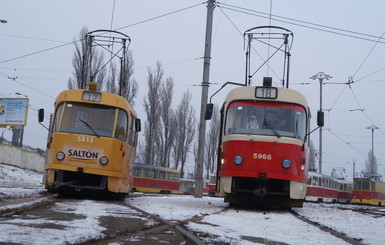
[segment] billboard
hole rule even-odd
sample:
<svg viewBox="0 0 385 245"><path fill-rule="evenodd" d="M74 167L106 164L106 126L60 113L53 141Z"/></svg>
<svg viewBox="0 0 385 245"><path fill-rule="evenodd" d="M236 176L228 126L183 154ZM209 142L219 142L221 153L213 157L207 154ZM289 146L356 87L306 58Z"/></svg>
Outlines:
<svg viewBox="0 0 385 245"><path fill-rule="evenodd" d="M29 100L28 98L0 98L0 127L11 126L25 126L27 121L28 104Z"/></svg>

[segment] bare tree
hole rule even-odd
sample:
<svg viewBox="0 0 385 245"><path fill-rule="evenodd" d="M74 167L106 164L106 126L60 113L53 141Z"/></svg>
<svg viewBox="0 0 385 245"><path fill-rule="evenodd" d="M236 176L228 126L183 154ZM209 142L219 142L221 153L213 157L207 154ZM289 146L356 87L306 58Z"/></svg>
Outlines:
<svg viewBox="0 0 385 245"><path fill-rule="evenodd" d="M173 142L175 134L175 130L174 129L176 122L173 111L171 107L172 105L173 89L174 83L171 77L166 80L166 82L162 84L161 91L160 99L161 105L161 125L160 129L161 133L160 142L159 147L160 145L160 150L159 154L160 158L160 166L166 167L170 167L170 155Z"/></svg>
<svg viewBox="0 0 385 245"><path fill-rule="evenodd" d="M128 49L127 52L125 56L125 59L121 65L120 80L118 84L118 89L119 93L118 94L127 99L127 100L132 106L134 103L134 98L135 98L138 91L138 85L135 79L132 77L134 72L133 70L133 66L134 62L133 61L132 54Z"/></svg>
<svg viewBox="0 0 385 245"><path fill-rule="evenodd" d="M368 154L368 159L366 161L366 171L369 176L367 177L372 177L377 175L377 159L375 155L374 155L372 150L370 150Z"/></svg>
<svg viewBox="0 0 385 245"><path fill-rule="evenodd" d="M176 169L179 169L180 164L180 169L181 177L185 176L184 175L184 167L187 159L187 155L190 150L195 134L195 129L196 123L195 112L193 108L190 103L192 98L190 91L186 91L183 95L182 99L177 109L176 114L176 118L177 122L175 140L173 147L175 166Z"/></svg>
<svg viewBox="0 0 385 245"><path fill-rule="evenodd" d="M97 84L97 88L100 89L102 88L105 81L106 74L105 69L102 69L103 63L103 54L95 49L91 49L86 38L88 31L86 27L83 27L79 35L80 42L75 42L75 49L72 64L74 68L73 78L69 78L67 85L69 89L87 89L88 83L92 78ZM100 70L100 71L95 77L95 73Z"/></svg>
<svg viewBox="0 0 385 245"><path fill-rule="evenodd" d="M316 163L317 152L314 146L313 141L310 141L310 147L309 151L310 149L309 158L309 170L311 171L315 171L317 170Z"/></svg>
<svg viewBox="0 0 385 245"><path fill-rule="evenodd" d="M218 147L220 126L219 114L219 110L217 105L215 105L213 109L213 115L210 124L210 128L207 137L205 149L205 153L206 157L205 156L206 175L206 179L209 179L210 175L210 174L214 173L216 164L216 160Z"/></svg>
<svg viewBox="0 0 385 245"><path fill-rule="evenodd" d="M160 62L157 62L156 67L153 71L148 67L148 76L147 80L148 84L148 90L147 97L144 98L144 103L147 120L145 124L145 128L144 135L145 139L144 154L145 163L153 165L157 164L158 159L155 158L156 155L155 152L156 141L158 140L159 130L160 113L161 111L160 96L159 92L161 87L162 78L164 73L161 67Z"/></svg>

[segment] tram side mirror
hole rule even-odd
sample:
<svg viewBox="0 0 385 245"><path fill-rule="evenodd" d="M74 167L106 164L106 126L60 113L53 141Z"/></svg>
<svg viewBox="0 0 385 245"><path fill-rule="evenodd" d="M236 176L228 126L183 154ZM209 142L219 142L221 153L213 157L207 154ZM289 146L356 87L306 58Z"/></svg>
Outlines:
<svg viewBox="0 0 385 245"><path fill-rule="evenodd" d="M44 121L44 109L39 109L38 112L38 122L40 123Z"/></svg>
<svg viewBox="0 0 385 245"><path fill-rule="evenodd" d="M140 132L141 130L141 123L140 119L135 119L135 130L136 132Z"/></svg>
<svg viewBox="0 0 385 245"><path fill-rule="evenodd" d="M324 112L322 111L318 111L317 114L317 124L319 127L323 127L324 125Z"/></svg>
<svg viewBox="0 0 385 245"><path fill-rule="evenodd" d="M206 105L205 118L205 120L210 120L212 117L213 109L213 105L214 104L210 103Z"/></svg>

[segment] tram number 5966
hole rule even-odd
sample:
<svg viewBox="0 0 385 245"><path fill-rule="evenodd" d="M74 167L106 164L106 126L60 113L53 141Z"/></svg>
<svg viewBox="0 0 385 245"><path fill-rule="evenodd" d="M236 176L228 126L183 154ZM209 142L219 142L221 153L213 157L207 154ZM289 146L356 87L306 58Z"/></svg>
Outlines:
<svg viewBox="0 0 385 245"><path fill-rule="evenodd" d="M272 155L270 154L254 153L253 154L253 159L264 160L272 160Z"/></svg>

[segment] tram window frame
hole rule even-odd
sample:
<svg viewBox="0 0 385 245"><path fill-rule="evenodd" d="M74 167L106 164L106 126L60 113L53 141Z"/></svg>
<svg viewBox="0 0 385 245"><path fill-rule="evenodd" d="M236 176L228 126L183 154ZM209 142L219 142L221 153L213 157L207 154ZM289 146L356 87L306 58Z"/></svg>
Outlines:
<svg viewBox="0 0 385 245"><path fill-rule="evenodd" d="M361 190L362 188L362 182L360 181L355 181L354 184L354 190Z"/></svg>
<svg viewBox="0 0 385 245"><path fill-rule="evenodd" d="M114 138L125 142L127 139L128 119L129 121L126 111L123 110L118 108L117 111L116 127L115 128Z"/></svg>
<svg viewBox="0 0 385 245"><path fill-rule="evenodd" d="M307 129L307 120L306 109L302 106L293 104L279 103L252 101L233 101L228 105L226 113L224 129L224 135L239 134L275 136L277 132L280 136L296 138L304 141ZM284 121L286 122L283 127L279 122ZM274 119L269 117L268 115L275 115ZM250 119L251 118L256 122L250 123ZM263 123L267 121L269 124ZM270 127L274 127L273 131ZM283 128L278 128L279 125Z"/></svg>
<svg viewBox="0 0 385 245"><path fill-rule="evenodd" d="M53 132L73 133L97 136L107 137L112 138L114 130L116 111L116 107L113 107L105 105L91 103L77 102L64 102L58 106L55 114L54 123L54 127ZM107 120L99 120L102 118L107 118Z"/></svg>
<svg viewBox="0 0 385 245"><path fill-rule="evenodd" d="M370 190L370 186L369 181L362 181L362 188L361 186L362 189L360 190Z"/></svg>
<svg viewBox="0 0 385 245"><path fill-rule="evenodd" d="M171 172L166 172L166 179L170 181L174 180L173 179L173 173Z"/></svg>
<svg viewBox="0 0 385 245"><path fill-rule="evenodd" d="M159 173L159 171L157 170L153 170L155 169L151 170L151 178L156 179L158 179Z"/></svg>
<svg viewBox="0 0 385 245"><path fill-rule="evenodd" d="M133 147L135 147L137 143L137 132L135 130L135 123L136 117L135 119L134 115L130 114L129 118L128 135L128 144L132 146Z"/></svg>
<svg viewBox="0 0 385 245"><path fill-rule="evenodd" d="M142 177L149 178L150 176L150 169L146 169L144 168L142 172Z"/></svg>
<svg viewBox="0 0 385 245"><path fill-rule="evenodd" d="M319 178L317 177L313 177L313 180L312 185L315 186L319 186Z"/></svg>
<svg viewBox="0 0 385 245"><path fill-rule="evenodd" d="M173 177L174 181L178 181L179 179L179 173L175 173L173 174L174 178Z"/></svg>
<svg viewBox="0 0 385 245"><path fill-rule="evenodd" d="M163 171L159 171L159 179L163 180L167 179L164 177L166 177L166 173Z"/></svg>
<svg viewBox="0 0 385 245"><path fill-rule="evenodd" d="M375 182L371 182L371 189L372 191L376 191L376 187L375 189L376 183Z"/></svg>
<svg viewBox="0 0 385 245"><path fill-rule="evenodd" d="M141 168L135 168L134 172L134 176L139 177L141 176Z"/></svg>

